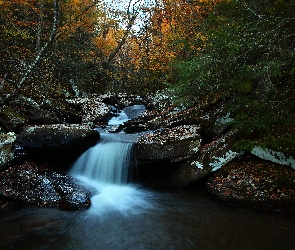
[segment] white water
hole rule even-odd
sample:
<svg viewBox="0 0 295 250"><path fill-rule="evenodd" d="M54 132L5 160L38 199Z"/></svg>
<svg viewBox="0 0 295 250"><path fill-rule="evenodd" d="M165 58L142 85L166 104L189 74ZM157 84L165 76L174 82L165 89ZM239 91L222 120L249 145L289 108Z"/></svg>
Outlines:
<svg viewBox="0 0 295 250"><path fill-rule="evenodd" d="M118 211L125 214L130 213L139 213L145 209L151 207L150 199L152 195L152 192L144 191L133 185L127 184L128 180L128 171L132 146L132 138L122 133L118 133L114 134L110 133L101 133L101 138L98 144L84 152L77 160L74 164L70 172L70 174L81 181L86 185L91 187L97 191L91 199L91 207L88 213L101 215L111 211ZM124 112L121 112L118 117L113 118L109 121L109 125L119 125L129 119Z"/></svg>
<svg viewBox="0 0 295 250"><path fill-rule="evenodd" d="M125 113L124 111L121 111L118 115L117 117L114 117L109 120L108 125L118 125L122 124L127 121L128 121L129 118L128 117Z"/></svg>
<svg viewBox="0 0 295 250"><path fill-rule="evenodd" d="M89 149L81 155L78 159L74 164L72 168L71 173L81 175L100 182L116 184L120 184L127 183L128 177L128 170L132 145L132 143L128 142L122 142L114 141L115 137L111 134L101 134L101 139L97 145Z"/></svg>

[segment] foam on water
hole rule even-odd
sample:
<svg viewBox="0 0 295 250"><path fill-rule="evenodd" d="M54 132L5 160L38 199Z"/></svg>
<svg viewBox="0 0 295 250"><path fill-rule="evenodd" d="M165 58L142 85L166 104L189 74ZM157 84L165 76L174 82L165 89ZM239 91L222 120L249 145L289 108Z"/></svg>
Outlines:
<svg viewBox="0 0 295 250"><path fill-rule="evenodd" d="M152 201L153 193L146 190L142 190L138 187L134 185L127 184L123 185L113 184L97 181L84 176L78 175L74 175L74 177L80 180L86 185L90 186L96 190L96 194L93 195L91 199L91 206L87 213L91 215L102 215L116 211L121 213L125 215L133 214L137 214L142 212L149 208L152 208Z"/></svg>
<svg viewBox="0 0 295 250"><path fill-rule="evenodd" d="M134 185L127 184L128 180L128 174L131 151L133 142L130 138L124 139L124 134L120 133L119 134L101 133L101 140L93 147L92 147L82 154L74 164L70 172L70 174L80 180L86 185L90 186L95 190L95 193L91 199L91 207L88 212L88 213L101 215L109 211L117 211L125 214L132 213L138 213L151 206L150 199L153 196L151 192L142 190ZM109 125L115 125L120 124L129 119L124 112L121 112L118 117L113 118L109 121Z"/></svg>

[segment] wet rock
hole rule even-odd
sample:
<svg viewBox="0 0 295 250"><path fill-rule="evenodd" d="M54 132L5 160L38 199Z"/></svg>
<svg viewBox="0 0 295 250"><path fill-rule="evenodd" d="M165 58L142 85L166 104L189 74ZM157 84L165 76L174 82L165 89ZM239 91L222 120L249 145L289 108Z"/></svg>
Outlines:
<svg viewBox="0 0 295 250"><path fill-rule="evenodd" d="M124 125L125 126L122 126L125 133L136 133L146 131L148 130L148 128L144 123L142 120L140 120L136 119L138 120L133 120L125 122Z"/></svg>
<svg viewBox="0 0 295 250"><path fill-rule="evenodd" d="M211 178L207 181L207 189L219 200L224 202L229 205L242 206L264 210L281 211L295 212L295 171L290 168L273 163L253 158L252 156L246 156L239 159L237 159L228 164L224 167Z"/></svg>
<svg viewBox="0 0 295 250"><path fill-rule="evenodd" d="M13 158L14 154L14 146L16 138L16 134L15 134L12 132L5 134L0 134L0 170L5 167L8 163L10 163Z"/></svg>
<svg viewBox="0 0 295 250"><path fill-rule="evenodd" d="M138 161L147 160L151 160L155 161L164 159L168 159L173 162L176 161L182 157L189 157L196 153L199 150L201 137L200 136L200 126L187 125L185 126L181 126L170 129L162 129L149 132L144 134L139 137L135 144L135 151L136 157Z"/></svg>
<svg viewBox="0 0 295 250"><path fill-rule="evenodd" d="M242 153L231 150L235 142L236 135L236 131L231 131L226 134L212 142L208 144L203 145L200 149L197 154L195 154L189 159L180 165L179 169L178 169L168 178L167 185L174 188L184 187L196 181L201 179L224 166L226 164L235 158L241 155Z"/></svg>
<svg viewBox="0 0 295 250"><path fill-rule="evenodd" d="M0 173L0 198L4 198L5 201L9 200L18 203L30 205L36 205L44 207L57 207L61 209L71 210L75 210L89 208L90 204L90 191L76 183L74 179L70 176L53 172L51 172L43 166L38 166L31 162L26 162L19 166L13 166Z"/></svg>
<svg viewBox="0 0 295 250"><path fill-rule="evenodd" d="M74 124L58 124L54 125L48 125L30 126L24 127L20 134L17 137L17 144L23 147L26 151L29 159L39 162L48 164L53 167L69 167L78 156L92 146L97 143L100 137L98 131L92 130L89 126Z"/></svg>
<svg viewBox="0 0 295 250"><path fill-rule="evenodd" d="M145 104L145 101L140 96L124 93L113 93L109 92L99 96L102 100L105 103L109 105L117 107L117 108L122 109L126 107L131 106L138 104Z"/></svg>

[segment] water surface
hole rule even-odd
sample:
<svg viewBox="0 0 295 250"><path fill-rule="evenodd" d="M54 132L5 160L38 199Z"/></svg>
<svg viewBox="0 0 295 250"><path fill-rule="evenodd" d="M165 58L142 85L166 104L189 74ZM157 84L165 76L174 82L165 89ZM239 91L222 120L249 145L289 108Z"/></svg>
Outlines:
<svg viewBox="0 0 295 250"><path fill-rule="evenodd" d="M50 208L39 208L35 207L18 209L8 209L1 211L0 220L0 249L62 249L66 250L95 249L124 249L128 250L147 249L226 249L230 250L243 249L290 249L294 249L295 243L295 215L281 214L229 208L216 203L204 195L200 194L193 195L160 193L142 189L137 186L127 185L123 186L107 185L101 189L101 196L94 197L94 204L89 210L69 212Z"/></svg>

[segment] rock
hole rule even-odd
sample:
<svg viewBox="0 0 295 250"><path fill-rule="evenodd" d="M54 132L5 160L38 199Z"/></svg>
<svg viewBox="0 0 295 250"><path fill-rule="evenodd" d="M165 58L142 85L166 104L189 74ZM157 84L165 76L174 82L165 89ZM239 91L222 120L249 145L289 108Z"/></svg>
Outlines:
<svg viewBox="0 0 295 250"><path fill-rule="evenodd" d="M6 165L12 161L14 154L14 146L16 138L16 134L12 132L5 134L0 134L0 170L2 170Z"/></svg>
<svg viewBox="0 0 295 250"><path fill-rule="evenodd" d="M93 98L89 99L87 99L82 105L82 111L83 115L82 120L83 123L92 122L99 122L104 121L109 119L110 115L111 107L108 105L102 102L101 99Z"/></svg>
<svg viewBox="0 0 295 250"><path fill-rule="evenodd" d="M208 180L206 185L209 192L213 194L215 198L230 205L241 206L245 206L251 208L266 210L295 212L295 171L289 168L273 163L254 158L251 156L245 156L239 159L236 159L224 167Z"/></svg>
<svg viewBox="0 0 295 250"><path fill-rule="evenodd" d="M200 149L197 154L193 155L190 159L185 162L181 164L180 168L173 172L167 182L167 185L174 188L184 187L196 181L201 179L215 171L219 169L226 164L235 158L241 155L243 153L235 152L232 148L235 142L236 135L236 131L231 131L218 139L208 144L203 145Z"/></svg>
<svg viewBox="0 0 295 250"><path fill-rule="evenodd" d="M90 191L83 187L77 184L71 176L48 171L49 170L42 166L38 166L31 162L26 162L19 166L13 166L0 173L0 180L1 184L0 189L0 197L23 204L34 205L45 207L56 207L67 210L75 210L89 208L90 206Z"/></svg>
<svg viewBox="0 0 295 250"><path fill-rule="evenodd" d="M200 135L200 127L193 125L188 125L184 126L181 126L170 129L161 129L144 134L139 137L134 146L135 150L136 157L138 161L151 160L155 161L164 159L168 159L171 161L177 161L183 157L189 157L196 153L199 150L201 138Z"/></svg>
<svg viewBox="0 0 295 250"><path fill-rule="evenodd" d="M193 117L195 112L195 108L193 108L182 110L176 107L171 107L164 110L155 117L150 120L146 123L149 129L168 128L172 128L178 126L191 124L196 123L194 124L198 123Z"/></svg>
<svg viewBox="0 0 295 250"><path fill-rule="evenodd" d="M275 151L271 149L258 147L254 147L251 151L252 154L264 160L266 160L283 165L289 166L295 170L295 161L293 157L287 157L284 153Z"/></svg>
<svg viewBox="0 0 295 250"><path fill-rule="evenodd" d="M28 120L29 125L30 124L34 124L38 125L43 124L57 124L62 123L62 120L58 118L57 114L53 112L43 109L30 109L28 110L23 112L23 113Z"/></svg>
<svg viewBox="0 0 295 250"><path fill-rule="evenodd" d="M9 131L15 132L22 126L28 123L28 122L27 118L13 109L8 107L4 107L0 109L0 123Z"/></svg>
<svg viewBox="0 0 295 250"><path fill-rule="evenodd" d="M204 130L203 128L203 133L210 138L213 138L226 132L230 128L230 124L233 120L233 118L231 118L231 113L227 111L227 109L221 104L219 105L213 109L208 110L198 117L198 120L202 123Z"/></svg>
<svg viewBox="0 0 295 250"><path fill-rule="evenodd" d="M59 100L53 100L49 103L43 105L46 110L56 115L60 122L58 123L72 123L74 124L81 123L83 114L82 115L81 105L74 104L67 100L68 99ZM56 124L58 122L51 122L52 124ZM37 123L40 124L42 123Z"/></svg>
<svg viewBox="0 0 295 250"><path fill-rule="evenodd" d="M26 151L29 159L39 162L48 164L52 167L56 167L57 168L62 166L69 167L79 155L98 142L100 136L97 130L92 130L89 126L74 124L56 124L54 125L40 125L24 127L20 134L17 137L17 144L23 147Z"/></svg>
<svg viewBox="0 0 295 250"><path fill-rule="evenodd" d="M174 106L175 93L176 92L170 89L165 89L163 90L158 91L155 93L151 94L147 96L147 99L151 102L150 106L152 106L161 111L162 111L173 106Z"/></svg>
<svg viewBox="0 0 295 250"><path fill-rule="evenodd" d="M120 109L122 109L125 107L132 106L136 104L145 104L145 101L139 96L125 93L121 93L115 94L117 93L111 93L109 92L99 96L103 102L109 105L114 106Z"/></svg>

